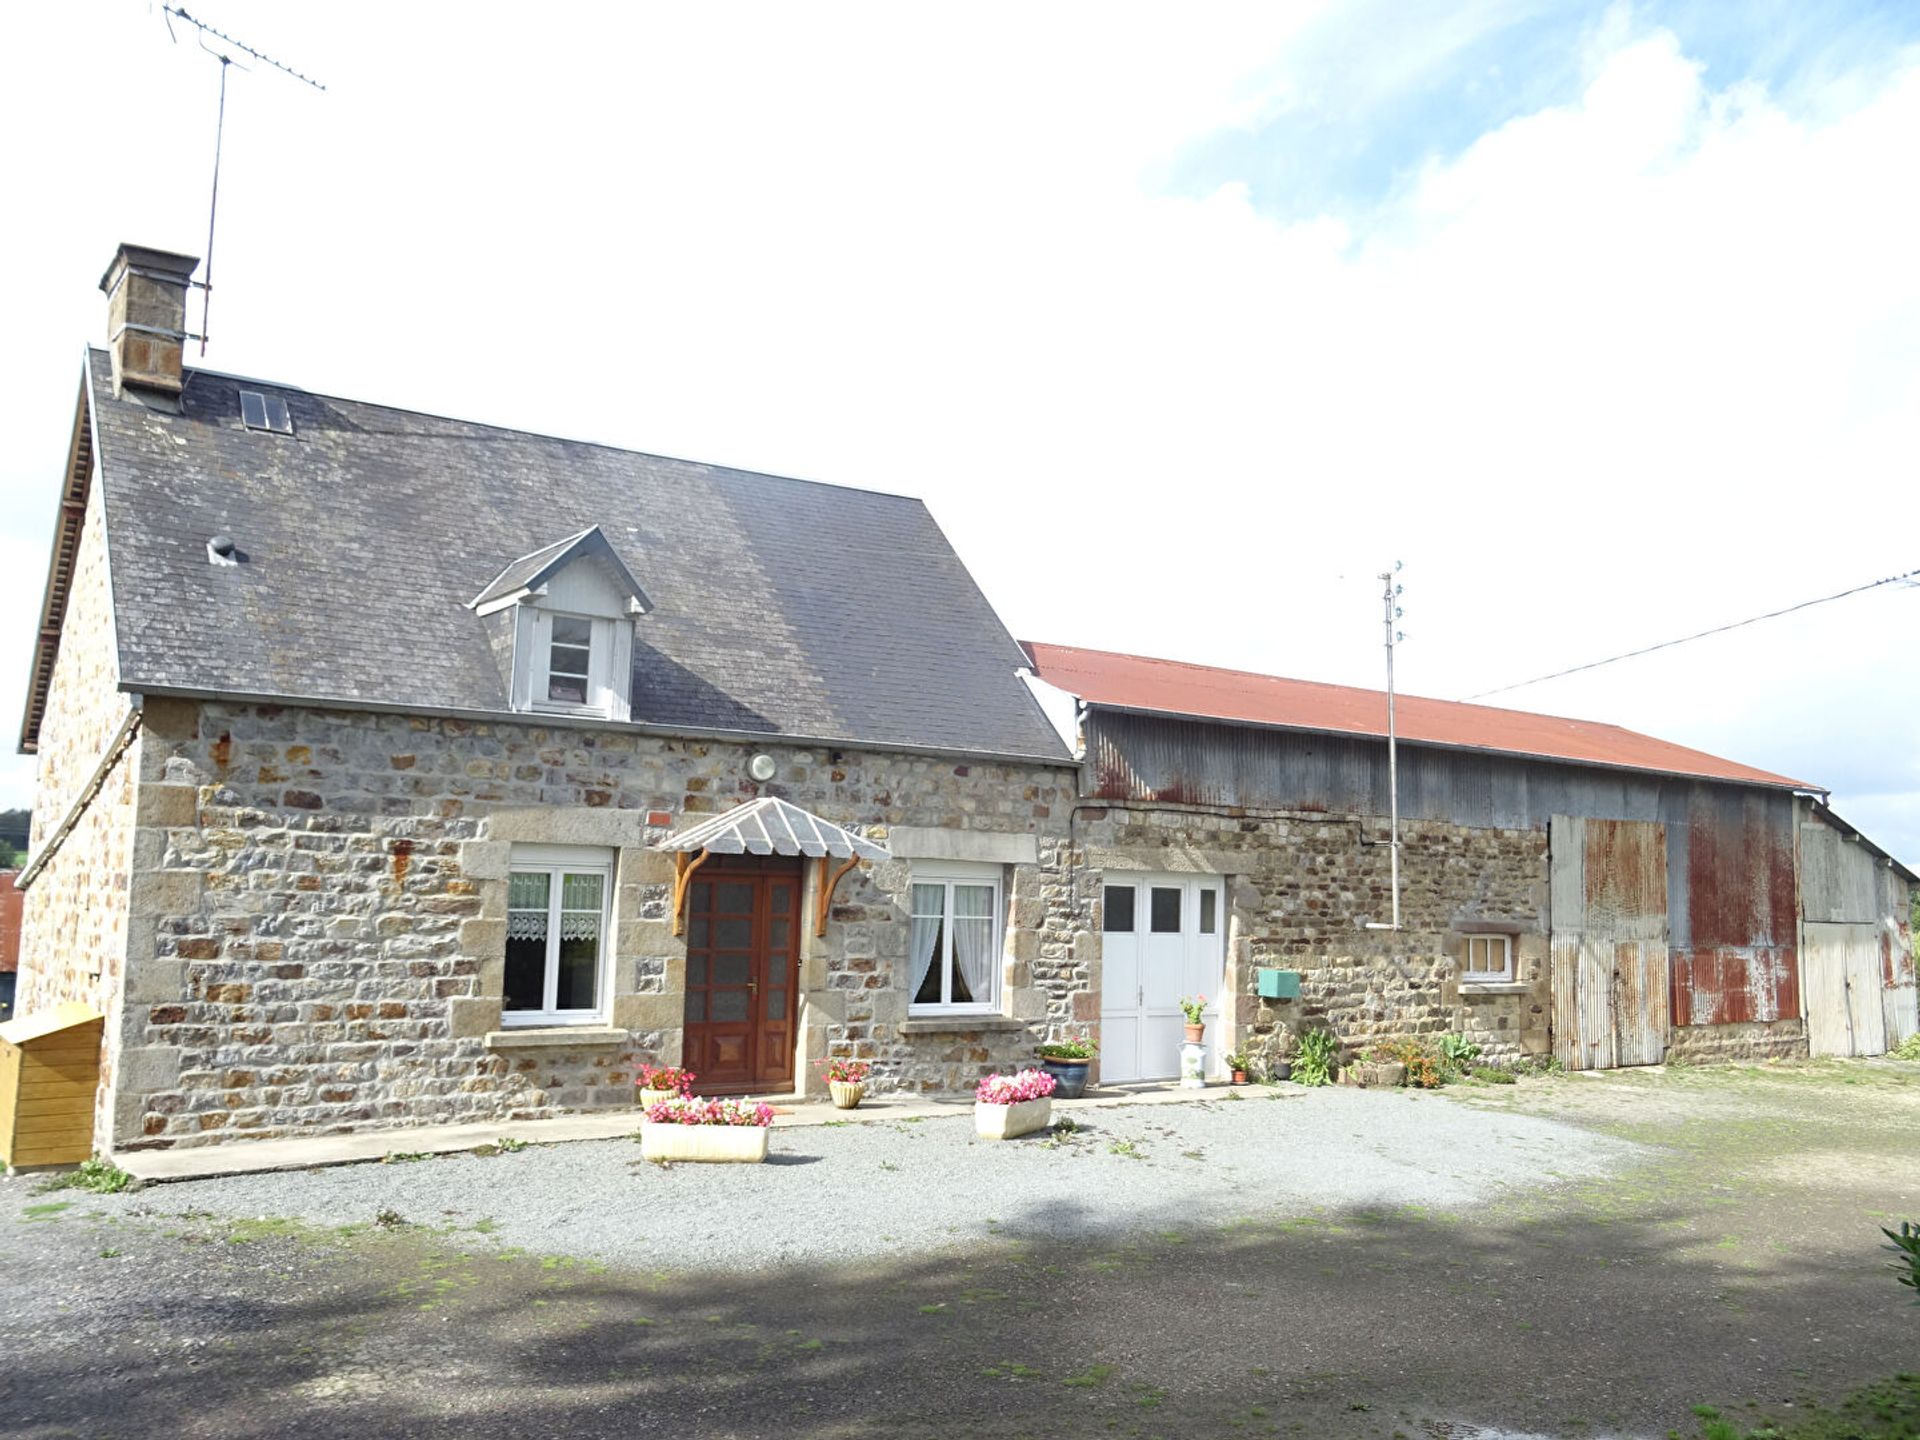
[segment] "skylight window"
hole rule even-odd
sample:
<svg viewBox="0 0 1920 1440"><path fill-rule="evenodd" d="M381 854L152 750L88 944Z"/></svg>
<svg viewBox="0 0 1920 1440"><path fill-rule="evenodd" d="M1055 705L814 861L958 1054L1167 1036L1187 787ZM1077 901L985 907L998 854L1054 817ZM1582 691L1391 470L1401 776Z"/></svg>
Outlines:
<svg viewBox="0 0 1920 1440"><path fill-rule="evenodd" d="M243 390L239 392L243 423L247 428L291 435L293 431L289 408L283 396Z"/></svg>

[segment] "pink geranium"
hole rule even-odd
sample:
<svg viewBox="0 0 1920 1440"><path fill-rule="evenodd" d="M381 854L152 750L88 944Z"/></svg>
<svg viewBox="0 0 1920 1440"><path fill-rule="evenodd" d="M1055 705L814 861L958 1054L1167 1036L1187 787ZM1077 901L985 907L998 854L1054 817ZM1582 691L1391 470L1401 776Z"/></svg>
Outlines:
<svg viewBox="0 0 1920 1440"><path fill-rule="evenodd" d="M676 1066L656 1066L644 1064L640 1067L638 1084L642 1090L671 1090L683 1095L690 1094L693 1083L697 1077L693 1072Z"/></svg>
<svg viewBox="0 0 1920 1440"><path fill-rule="evenodd" d="M1050 1097L1056 1088L1055 1078L1037 1069L1024 1069L1011 1076L1005 1076L995 1073L980 1081L976 1088L976 1101L993 1105L1008 1105Z"/></svg>
<svg viewBox="0 0 1920 1440"><path fill-rule="evenodd" d="M770 1126L775 1115L772 1106L763 1102L756 1103L741 1099L703 1099L687 1095L654 1103L645 1111L645 1120L655 1123L694 1125L746 1126Z"/></svg>
<svg viewBox="0 0 1920 1440"><path fill-rule="evenodd" d="M834 1058L821 1062L827 1080L848 1083L862 1083L868 1079L871 1073L871 1063L863 1060Z"/></svg>

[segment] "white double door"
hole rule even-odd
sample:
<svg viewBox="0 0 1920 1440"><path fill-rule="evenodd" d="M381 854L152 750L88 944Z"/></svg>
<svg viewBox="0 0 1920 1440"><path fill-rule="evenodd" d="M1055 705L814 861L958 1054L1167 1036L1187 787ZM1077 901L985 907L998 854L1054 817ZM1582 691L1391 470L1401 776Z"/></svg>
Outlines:
<svg viewBox="0 0 1920 1440"><path fill-rule="evenodd" d="M1111 871L1103 893L1100 1075L1104 1084L1177 1078L1184 1021L1180 998L1197 994L1206 996L1208 1073L1218 1072L1222 1029L1216 1019L1225 972L1225 894L1221 878L1166 874L1117 875Z"/></svg>

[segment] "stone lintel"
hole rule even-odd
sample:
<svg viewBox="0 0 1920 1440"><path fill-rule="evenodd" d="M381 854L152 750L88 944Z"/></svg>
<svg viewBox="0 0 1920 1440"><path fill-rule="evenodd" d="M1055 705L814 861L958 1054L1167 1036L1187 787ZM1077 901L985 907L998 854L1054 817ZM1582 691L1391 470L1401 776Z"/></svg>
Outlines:
<svg viewBox="0 0 1920 1440"><path fill-rule="evenodd" d="M485 1034L486 1049L495 1050L578 1048L612 1048L628 1043L630 1039L628 1031L608 1027L580 1026L506 1028Z"/></svg>
<svg viewBox="0 0 1920 1440"><path fill-rule="evenodd" d="M903 859L940 860L1022 865L1038 864L1038 839L1032 834L922 827L894 826L889 830L887 843L894 856Z"/></svg>

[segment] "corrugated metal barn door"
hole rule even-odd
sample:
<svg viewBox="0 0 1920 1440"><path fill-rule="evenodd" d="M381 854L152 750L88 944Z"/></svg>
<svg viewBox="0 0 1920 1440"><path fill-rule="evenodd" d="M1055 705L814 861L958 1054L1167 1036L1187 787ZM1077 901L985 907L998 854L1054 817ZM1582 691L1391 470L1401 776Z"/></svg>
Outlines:
<svg viewBox="0 0 1920 1440"><path fill-rule="evenodd" d="M1555 1054L1569 1071L1659 1063L1664 1057L1670 1022L1668 924L1665 826L1654 822L1609 821L1558 815L1551 817L1551 932Z"/></svg>
<svg viewBox="0 0 1920 1440"><path fill-rule="evenodd" d="M1809 1046L1813 1056L1878 1055L1887 1049L1881 934L1875 923L1808 922L1804 926L1803 966Z"/></svg>

